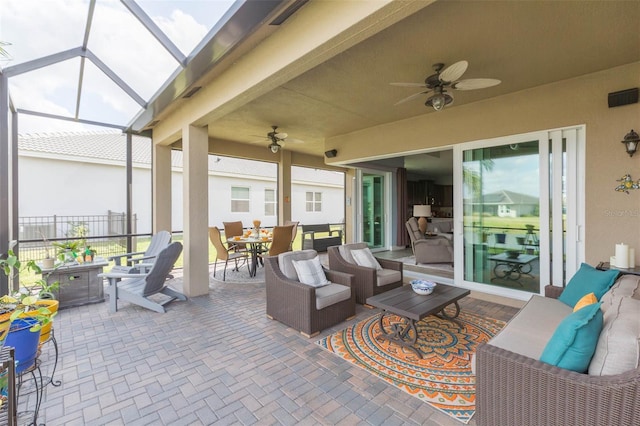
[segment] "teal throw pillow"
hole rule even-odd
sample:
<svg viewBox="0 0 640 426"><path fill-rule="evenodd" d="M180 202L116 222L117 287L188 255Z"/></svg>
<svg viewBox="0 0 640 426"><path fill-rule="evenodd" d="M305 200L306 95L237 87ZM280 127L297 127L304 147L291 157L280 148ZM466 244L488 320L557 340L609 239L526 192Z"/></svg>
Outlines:
<svg viewBox="0 0 640 426"><path fill-rule="evenodd" d="M557 299L573 308L578 301L586 294L593 292L598 300L607 292L617 278L619 271L613 270L601 271L583 262L579 269L570 280L561 294Z"/></svg>
<svg viewBox="0 0 640 426"><path fill-rule="evenodd" d="M603 315L600 308L601 302L587 306L567 316L558 326L542 353L540 361L562 368L582 373L587 371L595 350L603 324Z"/></svg>

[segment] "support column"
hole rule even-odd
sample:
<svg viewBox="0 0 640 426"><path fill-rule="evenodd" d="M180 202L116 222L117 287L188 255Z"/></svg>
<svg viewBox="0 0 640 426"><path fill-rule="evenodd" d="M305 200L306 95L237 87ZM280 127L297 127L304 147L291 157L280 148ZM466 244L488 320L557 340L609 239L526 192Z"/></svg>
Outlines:
<svg viewBox="0 0 640 426"><path fill-rule="evenodd" d="M182 133L183 159L183 180L184 250L183 254L184 264L184 271L183 288L187 296L191 297L209 294L208 243L208 127L185 126Z"/></svg>
<svg viewBox="0 0 640 426"><path fill-rule="evenodd" d="M10 237L10 206L9 193L10 181L9 142L10 127L9 122L9 105L8 82L8 77L0 71L0 255L7 251ZM5 295L9 293L8 284L8 279L4 273L0 273L0 295Z"/></svg>
<svg viewBox="0 0 640 426"><path fill-rule="evenodd" d="M291 160L292 156L290 151L286 150L280 150L280 160L278 168L278 222L281 226L286 221L291 220Z"/></svg>
<svg viewBox="0 0 640 426"><path fill-rule="evenodd" d="M172 232L172 179L171 156L171 147L152 143L152 220L153 234L164 230Z"/></svg>

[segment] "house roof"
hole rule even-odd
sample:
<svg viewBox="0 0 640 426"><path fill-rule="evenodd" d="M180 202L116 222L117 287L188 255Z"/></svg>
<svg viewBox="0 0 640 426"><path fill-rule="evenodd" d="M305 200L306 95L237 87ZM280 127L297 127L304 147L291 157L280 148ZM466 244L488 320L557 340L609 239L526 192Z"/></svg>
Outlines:
<svg viewBox="0 0 640 426"><path fill-rule="evenodd" d="M478 197L474 197L473 204L480 203L486 205L527 205L538 204L539 198L528 195L506 190L501 190L496 192L485 194L482 196L482 200L479 200Z"/></svg>
<svg viewBox="0 0 640 426"><path fill-rule="evenodd" d="M18 148L22 155L29 153L34 156L45 155L49 158L63 159L67 161L89 161L110 163L125 164L126 160L126 135L120 132L106 131L89 131L85 132L63 132L24 134L20 134L18 140ZM249 176L274 179L277 173L277 165L273 163L209 155L208 160L208 170L221 174L237 176ZM304 182L317 182L341 185L344 179L342 174L331 172L318 174L314 169L296 167L292 174L293 179ZM151 147L149 138L133 135L132 140L132 151L133 163L142 166L151 165ZM182 151L172 149L172 167L182 168Z"/></svg>

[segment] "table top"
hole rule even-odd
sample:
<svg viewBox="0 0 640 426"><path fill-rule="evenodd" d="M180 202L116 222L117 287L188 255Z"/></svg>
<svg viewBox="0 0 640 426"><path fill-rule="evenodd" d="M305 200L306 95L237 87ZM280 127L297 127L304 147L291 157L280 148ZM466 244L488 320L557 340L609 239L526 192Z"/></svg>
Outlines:
<svg viewBox="0 0 640 426"><path fill-rule="evenodd" d="M72 263L58 264L53 268L50 269L42 268L41 269L44 274L51 272L58 271L76 270L83 269L88 269L102 267L106 266L110 263L106 259L98 257L94 261L90 262L85 262L81 263L75 262Z"/></svg>
<svg viewBox="0 0 640 426"><path fill-rule="evenodd" d="M437 313L450 304L470 294L469 290L457 287L442 284L438 284L430 295L419 295L415 293L410 285L405 285L401 287L367 298L366 303L372 306L418 321L432 314Z"/></svg>
<svg viewBox="0 0 640 426"><path fill-rule="evenodd" d="M235 238L237 237L232 237L228 239L227 238L227 243L250 243L248 244L255 243L267 243L272 242L272 237L257 237L259 238L251 237L241 237L237 239Z"/></svg>
<svg viewBox="0 0 640 426"><path fill-rule="evenodd" d="M523 264L527 264L539 257L535 255L521 254L516 258L509 258L506 253L501 253L497 255L489 256L489 260L500 261L510 263Z"/></svg>

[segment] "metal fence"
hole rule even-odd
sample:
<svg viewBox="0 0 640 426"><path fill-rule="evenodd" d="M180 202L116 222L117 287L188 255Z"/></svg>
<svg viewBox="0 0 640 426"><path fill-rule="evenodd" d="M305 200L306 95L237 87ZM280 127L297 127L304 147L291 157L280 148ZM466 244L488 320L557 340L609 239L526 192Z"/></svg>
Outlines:
<svg viewBox="0 0 640 426"><path fill-rule="evenodd" d="M106 257L126 252L128 234L126 232L126 213L108 211L107 215L61 216L62 215L22 217L19 218L19 242L20 258L24 260L31 259L38 261L44 259L47 255L55 256L55 247L50 243L57 242L77 241L84 245L88 245L97 251L99 256ZM132 220L132 235L136 235L136 228L137 218L134 213ZM132 246L136 247L135 239Z"/></svg>

